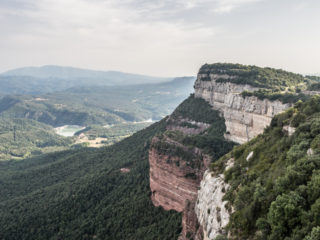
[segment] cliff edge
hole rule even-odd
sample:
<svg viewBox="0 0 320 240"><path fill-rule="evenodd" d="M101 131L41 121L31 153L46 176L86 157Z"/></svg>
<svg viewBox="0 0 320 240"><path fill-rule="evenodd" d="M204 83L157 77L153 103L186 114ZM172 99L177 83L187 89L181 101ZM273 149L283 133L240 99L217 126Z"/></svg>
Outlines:
<svg viewBox="0 0 320 240"><path fill-rule="evenodd" d="M226 182L223 174L214 173L208 170L208 166L230 151L236 143L242 144L251 140L263 132L265 128L269 126L273 117L289 108L292 104L260 97L255 94L260 91L274 91L269 89L277 88L277 91L293 91L296 85L301 83L305 80L301 75L293 74L278 70L233 64L214 64L212 65L204 65L200 70L194 85L195 93L182 103L168 119L166 131L163 135L154 137L149 151L150 173L150 186L152 193L152 200L155 206L161 206L167 210L175 210L183 213L182 225L183 229L180 239L214 239L221 234L226 234L224 229L228 223L233 210L230 204L224 200L224 196L230 187ZM230 157L229 168L234 163Z"/></svg>

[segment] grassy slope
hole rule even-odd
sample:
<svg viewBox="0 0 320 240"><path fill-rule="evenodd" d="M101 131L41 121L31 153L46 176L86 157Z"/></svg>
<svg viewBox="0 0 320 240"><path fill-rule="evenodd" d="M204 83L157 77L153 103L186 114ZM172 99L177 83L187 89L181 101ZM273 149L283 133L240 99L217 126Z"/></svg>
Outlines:
<svg viewBox="0 0 320 240"><path fill-rule="evenodd" d="M165 211L160 208L154 208L151 202L150 197L148 169L148 151L150 139L156 134L164 131L165 122L161 121L110 147L96 150L86 149L75 151L61 152L19 162L11 162L0 163L0 239L90 239L94 238L99 239L176 239L180 231L181 218L180 214ZM131 171L125 174L119 172L121 167L129 167Z"/></svg>

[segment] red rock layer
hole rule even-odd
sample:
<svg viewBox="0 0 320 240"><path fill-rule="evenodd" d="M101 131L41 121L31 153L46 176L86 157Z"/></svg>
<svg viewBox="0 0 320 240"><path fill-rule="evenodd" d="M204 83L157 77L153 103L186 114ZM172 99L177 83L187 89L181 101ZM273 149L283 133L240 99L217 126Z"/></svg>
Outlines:
<svg viewBox="0 0 320 240"><path fill-rule="evenodd" d="M194 239L202 239L201 237L195 238L195 236L199 227L198 221L194 209L194 205L197 197L197 193L200 182L207 167L208 159L205 157L201 160L201 151L194 149L192 151L195 155L195 161L202 161L200 164L193 168L183 159L180 157L167 155L159 153L156 149L151 146L149 153L150 171L150 186L152 193L151 197L154 205L157 206L161 206L166 210L174 210L179 212L183 212L183 219L182 224L183 228L182 233L179 239L183 240L192 235ZM158 138L154 138L153 143L157 142ZM173 144L168 138L167 143Z"/></svg>
<svg viewBox="0 0 320 240"><path fill-rule="evenodd" d="M187 203L183 212L182 221L182 225L183 227L179 240L187 240L191 239L198 240L202 240L203 238L203 232L202 227L199 223L194 208L195 210L195 202L187 202Z"/></svg>

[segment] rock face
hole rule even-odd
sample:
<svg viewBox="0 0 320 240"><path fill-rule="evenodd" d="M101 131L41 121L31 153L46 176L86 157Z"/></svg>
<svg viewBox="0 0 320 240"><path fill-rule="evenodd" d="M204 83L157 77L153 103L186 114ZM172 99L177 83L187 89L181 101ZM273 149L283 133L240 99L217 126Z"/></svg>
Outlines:
<svg viewBox="0 0 320 240"><path fill-rule="evenodd" d="M282 102L278 101L261 100L254 96L248 97L242 97L241 92L246 91L252 92L260 89L248 85L236 84L228 82L217 82L218 79L225 79L232 78L227 75L207 74L199 74L194 86L195 90L195 97L202 98L211 104L214 109L221 111L226 121L227 133L225 136L228 139L238 143L243 143L248 141L263 132L264 128L269 125L274 116L279 113L290 107L290 104L283 104Z"/></svg>
<svg viewBox="0 0 320 240"><path fill-rule="evenodd" d="M197 202L195 207L195 211L199 222L203 230L203 240L212 240L216 238L219 234L225 234L224 229L229 222L230 214L230 210L226 209L227 202L223 200L224 194L228 190L230 186L224 182L224 174L215 175L207 170L205 173L198 192L198 197ZM233 164L233 159L228 161L227 167L231 167Z"/></svg>
<svg viewBox="0 0 320 240"><path fill-rule="evenodd" d="M182 226L182 232L179 239L186 240L192 238L195 240L202 240L202 230L199 224L194 210L198 189L204 173L211 161L210 157L202 153L201 150L195 147L187 147L165 135L153 138L149 152L150 174L150 186L152 194L151 198L154 206L161 206L166 210L174 210L183 213ZM167 131L177 131L185 135L195 135L207 129L210 125L208 124L196 122L181 118L175 119L168 118ZM197 128L180 125L183 123L191 124Z"/></svg>
<svg viewBox="0 0 320 240"><path fill-rule="evenodd" d="M182 232L178 240L187 240L191 239L198 240L202 240L203 238L203 231L202 226L198 223L198 219L196 214L195 211L195 200L193 201L188 201L183 212L182 221L182 225L183 227Z"/></svg>
<svg viewBox="0 0 320 240"><path fill-rule="evenodd" d="M191 149L174 140L167 136L153 138L149 153L150 169L150 186L152 193L152 200L155 206L161 206L167 210L175 210L183 213L182 225L183 229L179 240L195 239L193 240L214 239L224 231L224 227L228 224L232 209L227 210L226 203L222 199L229 186L225 183L223 174L217 175L207 171L211 158L202 154L201 150L196 148ZM199 74L194 86L195 90L195 97L204 99L216 110L220 111L225 120L227 131L225 138L238 143L246 142L263 132L264 128L268 126L275 115L283 111L291 105L277 101L261 100L256 97L244 97L240 94L244 91L252 92L259 89L248 85L238 84L222 81L232 77L225 74ZM173 119L168 118L167 131L177 131L185 135L192 135L199 134L208 129L210 125L180 117ZM186 159L185 155L171 154L182 151L191 154L192 164ZM232 166L232 160L229 160L227 167ZM176 152L176 148L181 149Z"/></svg>
<svg viewBox="0 0 320 240"><path fill-rule="evenodd" d="M295 128L288 125L284 126L283 125L283 130L288 133L289 136L291 136L295 133L296 129Z"/></svg>
<svg viewBox="0 0 320 240"><path fill-rule="evenodd" d="M203 163L201 168L192 168L183 158L176 156L170 156L162 153L155 148L151 148L149 152L150 172L150 186L152 194L152 200L155 206L162 206L166 210L174 210L180 212L184 210L187 200L191 201L196 199L198 187L206 167ZM160 140L154 137L152 145L154 145ZM167 144L170 140L166 140Z"/></svg>

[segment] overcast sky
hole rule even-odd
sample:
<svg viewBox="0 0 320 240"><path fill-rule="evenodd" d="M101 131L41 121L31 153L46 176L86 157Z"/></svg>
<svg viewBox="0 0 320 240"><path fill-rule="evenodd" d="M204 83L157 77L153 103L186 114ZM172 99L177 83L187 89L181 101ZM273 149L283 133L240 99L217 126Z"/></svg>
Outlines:
<svg viewBox="0 0 320 240"><path fill-rule="evenodd" d="M314 0L121 0L0 0L0 71L25 66L36 66L52 64L102 70L115 70L160 76L196 75L199 68L203 63L228 62L274 67L302 73L320 73L320 0Z"/></svg>

